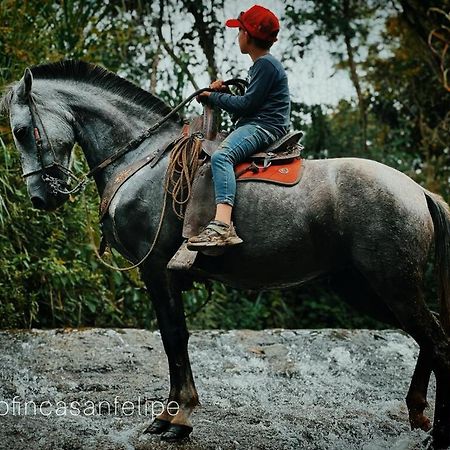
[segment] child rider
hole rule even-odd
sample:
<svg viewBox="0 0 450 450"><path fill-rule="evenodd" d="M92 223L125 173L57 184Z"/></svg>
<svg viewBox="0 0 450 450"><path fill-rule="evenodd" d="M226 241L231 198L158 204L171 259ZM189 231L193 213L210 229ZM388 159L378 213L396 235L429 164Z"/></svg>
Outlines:
<svg viewBox="0 0 450 450"><path fill-rule="evenodd" d="M212 155L211 164L215 192L216 210L215 217L200 234L189 239L187 246L189 250L199 250L216 246L230 246L244 242L237 235L231 219L236 190L234 166L252 154L264 149L284 135L289 130L290 98L287 76L282 65L269 51L276 39L279 29L279 21L273 12L259 5L254 5L249 10L240 13L237 19L226 20L226 27L239 28L238 40L241 53L251 56L253 64L249 70L249 85L244 95L238 96L220 92L224 87L222 80L216 80L210 86L216 92L204 92L198 96L198 100L211 106L220 108L238 117L234 130L229 134Z"/></svg>

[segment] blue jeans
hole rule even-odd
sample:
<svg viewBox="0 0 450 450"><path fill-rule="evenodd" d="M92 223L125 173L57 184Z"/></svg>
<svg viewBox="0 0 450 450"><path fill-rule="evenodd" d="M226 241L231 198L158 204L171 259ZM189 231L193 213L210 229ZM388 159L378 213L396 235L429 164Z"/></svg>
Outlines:
<svg viewBox="0 0 450 450"><path fill-rule="evenodd" d="M234 170L234 166L253 154L264 149L276 141L279 137L261 127L262 126L253 123L249 123L239 127L228 135L213 154L211 158L211 162L216 204L225 203L233 206L236 192L236 182Z"/></svg>

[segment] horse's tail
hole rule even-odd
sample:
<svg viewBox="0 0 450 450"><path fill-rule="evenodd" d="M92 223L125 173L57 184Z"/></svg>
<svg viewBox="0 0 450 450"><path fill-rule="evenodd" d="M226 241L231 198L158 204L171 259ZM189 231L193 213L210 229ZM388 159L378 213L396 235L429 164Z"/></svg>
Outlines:
<svg viewBox="0 0 450 450"><path fill-rule="evenodd" d="M438 289L440 300L440 322L446 332L450 337L450 209L448 204L444 201L442 197L438 195L425 190L425 195L428 207L434 226L435 248L435 264L437 275L438 285Z"/></svg>

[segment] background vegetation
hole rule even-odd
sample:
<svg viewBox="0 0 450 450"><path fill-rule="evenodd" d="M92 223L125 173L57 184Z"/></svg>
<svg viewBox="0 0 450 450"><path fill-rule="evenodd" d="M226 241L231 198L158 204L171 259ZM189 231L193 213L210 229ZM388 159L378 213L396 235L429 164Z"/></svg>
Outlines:
<svg viewBox="0 0 450 450"><path fill-rule="evenodd" d="M292 127L305 130L306 157L361 156L381 161L406 173L424 186L449 198L450 90L448 76L448 46L450 42L450 10L448 1L408 0L377 1L341 0L301 1L286 1L282 20L292 42L282 57L293 77L295 66L319 36L333 43L336 70L347 71L355 91L354 101L342 101L336 106L293 103ZM0 0L0 88L20 78L25 67L63 58L79 58L105 66L159 95L171 105L177 104L187 92L199 87L198 68L209 75L207 80L229 75L219 71L229 57L218 52L224 42L223 27L217 18L217 12L224 8L224 1L161 0L157 2L84 0ZM136 272L121 274L105 269L96 260L88 231L88 220L95 224L98 200L94 191L88 190L84 201L73 200L55 213L45 214L31 209L21 174L18 156L12 145L8 122L5 116L0 123L0 327L115 326L155 328L156 324L149 300ZM207 289L200 285L185 297L188 319L192 328L343 327L376 327L382 325L354 313L328 290L326 279L306 287L285 292L236 292L216 283L212 285L212 300L200 308L207 298ZM182 34L177 33L177 17L187 18ZM383 30L375 41L371 35L375 26ZM431 299L436 295L431 287L428 294Z"/></svg>

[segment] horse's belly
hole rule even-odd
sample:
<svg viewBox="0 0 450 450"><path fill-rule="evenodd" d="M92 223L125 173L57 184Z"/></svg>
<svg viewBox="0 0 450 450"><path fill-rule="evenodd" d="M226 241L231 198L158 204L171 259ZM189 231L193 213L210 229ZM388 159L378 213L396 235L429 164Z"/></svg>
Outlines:
<svg viewBox="0 0 450 450"><path fill-rule="evenodd" d="M239 189L233 217L237 233L243 240L243 244L227 249L224 255L219 257L207 257L199 254L196 264L198 273L206 277L212 278L238 288L281 288L301 284L319 275L333 270L344 263L343 259L336 250L335 227L331 226L332 210L327 207L329 201L317 202L304 192L301 184L290 188L253 183Z"/></svg>

